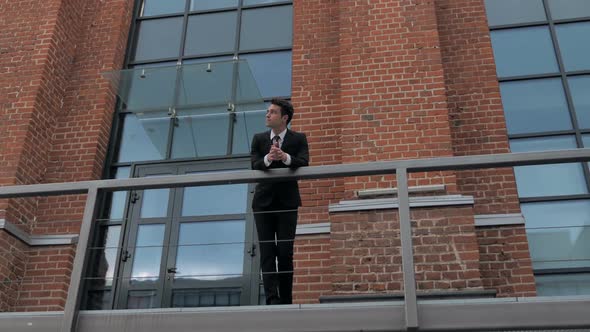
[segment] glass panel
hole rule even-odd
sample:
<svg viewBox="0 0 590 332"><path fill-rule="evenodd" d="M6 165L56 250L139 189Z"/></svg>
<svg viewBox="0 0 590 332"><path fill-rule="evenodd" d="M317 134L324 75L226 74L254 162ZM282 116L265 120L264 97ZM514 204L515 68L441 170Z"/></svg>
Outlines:
<svg viewBox="0 0 590 332"><path fill-rule="evenodd" d="M590 273L570 273L572 274L540 275L535 276L537 291L537 296L559 296L582 295L590 295Z"/></svg>
<svg viewBox="0 0 590 332"><path fill-rule="evenodd" d="M266 49L270 48L289 47L292 45L292 36L293 32L292 27L292 6L280 6L276 7L260 8L245 10L242 13L240 43L240 50Z"/></svg>
<svg viewBox="0 0 590 332"><path fill-rule="evenodd" d="M190 10L193 11L202 10L206 10L231 7L236 7L238 3L238 0L191 0Z"/></svg>
<svg viewBox="0 0 590 332"><path fill-rule="evenodd" d="M245 226L245 220L233 220L231 221L196 222L181 224L179 232L179 245L176 260L178 271L175 275L175 282L189 279L196 280L219 280L238 277L242 276L243 270Z"/></svg>
<svg viewBox="0 0 590 332"><path fill-rule="evenodd" d="M155 281L159 278L163 239L164 239L165 225L161 224L152 224L150 225L140 225L138 228L138 232L132 270L131 278L130 282L134 284L149 283Z"/></svg>
<svg viewBox="0 0 590 332"><path fill-rule="evenodd" d="M237 20L237 11L226 12L207 14L202 14L189 17L188 24L186 42L184 55L195 55L230 52L234 51Z"/></svg>
<svg viewBox="0 0 590 332"><path fill-rule="evenodd" d="M167 146L170 119L166 114L159 113L141 114L126 114L123 122L123 130L119 150L118 161L122 162L152 160L160 160L165 159Z"/></svg>
<svg viewBox="0 0 590 332"><path fill-rule="evenodd" d="M238 288L234 290L178 290L173 292L172 307L196 307L219 306L239 306L240 291Z"/></svg>
<svg viewBox="0 0 590 332"><path fill-rule="evenodd" d="M240 58L247 60L256 81L262 97L273 97L282 96L287 97L291 95L292 56L289 50L284 52L279 52L265 53L241 55Z"/></svg>
<svg viewBox="0 0 590 332"><path fill-rule="evenodd" d="M541 27L530 27L514 29L496 30L490 32L497 69L497 75L501 77L516 76L559 72L552 43L548 27L543 26Z"/></svg>
<svg viewBox="0 0 590 332"><path fill-rule="evenodd" d="M526 221L527 235L534 269L590 267L590 200L576 200L576 201L521 203L521 209Z"/></svg>
<svg viewBox="0 0 590 332"><path fill-rule="evenodd" d="M141 21L138 25L138 34L134 59L136 61L173 57L177 57L179 53L182 29L182 23L183 17L172 17L174 18L157 19Z"/></svg>
<svg viewBox="0 0 590 332"><path fill-rule="evenodd" d="M250 147L254 134L261 132L266 131L265 121L266 109L243 112L236 112L236 118L233 141L233 154L245 154L250 152Z"/></svg>
<svg viewBox="0 0 590 332"><path fill-rule="evenodd" d="M568 71L585 70L590 69L590 22L579 22L581 23L561 24L555 26L558 41L564 64L565 70Z"/></svg>
<svg viewBox="0 0 590 332"><path fill-rule="evenodd" d="M572 129L570 117L561 79L557 78L553 79L527 80L523 81L501 82L500 87L501 95L507 122L508 134L514 134ZM535 122L530 120L535 118Z"/></svg>
<svg viewBox="0 0 590 332"><path fill-rule="evenodd" d="M102 233L98 236L101 240L92 250L97 256L96 260L92 268L91 279L90 283L91 287L95 288L108 286L112 286L115 268L117 263L117 258L121 228L121 226L103 226L98 229Z"/></svg>
<svg viewBox="0 0 590 332"><path fill-rule="evenodd" d="M542 21L546 20L546 16L542 0L485 0L485 5L489 26Z"/></svg>
<svg viewBox="0 0 590 332"><path fill-rule="evenodd" d="M89 291L87 296L86 306L86 310L104 310L111 309L111 290L97 290L95 291Z"/></svg>
<svg viewBox="0 0 590 332"><path fill-rule="evenodd" d="M154 290L142 291L130 291L128 294L128 298L127 309L139 309L156 308L160 306L156 302L157 292Z"/></svg>
<svg viewBox="0 0 590 332"><path fill-rule="evenodd" d="M568 77L568 82L576 114L579 124L580 128L590 128L590 93L588 93L590 90L590 76L576 76L574 77Z"/></svg>
<svg viewBox="0 0 590 332"><path fill-rule="evenodd" d="M182 216L195 216L246 213L248 184L236 184L234 185L225 185L205 186L191 187L185 188L182 206ZM186 173L190 175L195 173Z"/></svg>
<svg viewBox="0 0 590 332"><path fill-rule="evenodd" d="M160 0L144 0L140 16L149 16L166 14L184 12L186 3L186 0L168 0L164 1Z"/></svg>
<svg viewBox="0 0 590 332"><path fill-rule="evenodd" d="M587 0L548 0L550 12L553 19L567 19L572 18L585 17L590 16L590 2Z"/></svg>
<svg viewBox="0 0 590 332"><path fill-rule="evenodd" d="M229 123L229 115L226 109L202 109L198 111L188 112L182 112L178 119L177 126L174 132L172 148L172 158L178 158L193 157L218 156L227 154ZM205 113L218 113L216 114L198 114L202 112Z"/></svg>
<svg viewBox="0 0 590 332"><path fill-rule="evenodd" d="M116 191L111 194L111 200L109 218L111 220L122 220L125 208L125 205L128 193L127 191ZM120 167L116 169L115 175L115 179L125 179L129 178L130 167Z"/></svg>
<svg viewBox="0 0 590 332"><path fill-rule="evenodd" d="M583 194L588 192L585 184L585 180L581 164L555 164L551 165L518 166L514 168L519 197L531 197L560 195ZM514 139L510 141L511 152L527 152L553 150L568 149L577 148L574 136L561 136L559 137L551 137L520 139Z"/></svg>
<svg viewBox="0 0 590 332"><path fill-rule="evenodd" d="M274 3L279 2L285 2L285 0L244 0L244 1L243 5L245 6L249 5L266 4Z"/></svg>
<svg viewBox="0 0 590 332"><path fill-rule="evenodd" d="M135 111L148 110L162 108L167 109L173 104L174 94L174 88L176 84L177 70L173 63L167 62L157 65L140 65L136 66L131 70L126 70L119 72L119 93L124 95L123 101L128 111Z"/></svg>
<svg viewBox="0 0 590 332"><path fill-rule="evenodd" d="M168 214L168 205L169 199L170 189L166 188L160 189L149 189L143 191L143 197L140 215L140 218L157 218L166 217ZM148 177L152 177L170 175L172 174L165 174L163 175L157 175L145 176Z"/></svg>

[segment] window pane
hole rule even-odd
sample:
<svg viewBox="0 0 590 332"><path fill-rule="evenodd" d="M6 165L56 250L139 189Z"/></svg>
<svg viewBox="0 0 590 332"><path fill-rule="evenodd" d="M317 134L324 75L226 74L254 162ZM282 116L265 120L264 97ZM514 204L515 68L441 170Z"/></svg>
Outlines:
<svg viewBox="0 0 590 332"><path fill-rule="evenodd" d="M151 113L147 115L135 114L127 114L124 119L123 128L119 152L118 161L122 162L152 160L160 160L165 158L167 145L170 120L168 116L163 113Z"/></svg>
<svg viewBox="0 0 590 332"><path fill-rule="evenodd" d="M212 110L201 110L198 112L210 112L203 114L198 114L196 110L190 114L183 112L178 118L177 127L175 128L172 149L172 157L176 158L218 156L227 154L229 123L229 116L227 110L221 109L214 109Z"/></svg>
<svg viewBox="0 0 590 332"><path fill-rule="evenodd" d="M244 0L244 6L251 5L263 4L267 4L279 2L285 2L285 0Z"/></svg>
<svg viewBox="0 0 590 332"><path fill-rule="evenodd" d="M556 26L556 33L566 72L567 71L585 70L590 69L590 22L580 22L582 23L561 24Z"/></svg>
<svg viewBox="0 0 590 332"><path fill-rule="evenodd" d="M236 120L234 129L233 146L233 154L244 154L250 152L250 146L254 134L261 132L266 131L265 121L266 109L243 112L236 112Z"/></svg>
<svg viewBox="0 0 590 332"><path fill-rule="evenodd" d="M553 164L551 165L519 166L514 168L517 185L518 193L520 197L531 197L560 195L583 194L588 192L585 183L582 166L581 164ZM552 137L521 139L514 139L510 141L511 152L526 152L569 149L577 148L574 136L565 136L563 137Z"/></svg>
<svg viewBox="0 0 590 332"><path fill-rule="evenodd" d="M127 309L139 309L156 308L160 306L156 303L157 293L155 290L151 290L147 291L130 291L128 294L128 300Z"/></svg>
<svg viewBox="0 0 590 332"><path fill-rule="evenodd" d="M240 59L246 59L258 86L261 96L265 98L281 96L286 97L291 96L291 51L277 52L253 54L241 55Z"/></svg>
<svg viewBox="0 0 590 332"><path fill-rule="evenodd" d="M205 186L191 187L185 188L184 193L182 209L182 216L197 216L227 214L241 214L246 212L248 184L235 184L233 185L225 185ZM195 174L196 172L188 174Z"/></svg>
<svg viewBox="0 0 590 332"><path fill-rule="evenodd" d="M587 0L548 0L549 4L549 8L553 19L564 19L582 17L590 16L590 2Z"/></svg>
<svg viewBox="0 0 590 332"><path fill-rule="evenodd" d="M568 274L559 274L539 275L535 276L537 292L537 296L559 296L582 295L590 295L590 273L572 273Z"/></svg>
<svg viewBox="0 0 590 332"><path fill-rule="evenodd" d="M95 249L91 249L97 260L91 268L90 278L91 276L92 278L90 282L91 287L95 288L108 286L112 286L115 266L117 262L117 256L120 236L121 226L101 226L98 231L100 232L99 236L100 240L95 247Z"/></svg>
<svg viewBox="0 0 590 332"><path fill-rule="evenodd" d="M85 310L106 310L111 309L111 304L110 306L111 298L111 290L98 290L96 291L89 291L87 297L86 306Z"/></svg>
<svg viewBox="0 0 590 332"><path fill-rule="evenodd" d="M233 7L237 7L238 0L191 0L190 10L193 11L202 10L206 10L222 8Z"/></svg>
<svg viewBox="0 0 590 332"><path fill-rule="evenodd" d="M186 3L186 0L168 0L164 1L160 0L144 0L143 5L142 12L139 16L147 16L167 14L184 12Z"/></svg>
<svg viewBox="0 0 590 332"><path fill-rule="evenodd" d="M525 218L528 240L534 269L560 268L571 267L590 267L590 200L577 200L575 201L525 203L521 204L521 209Z"/></svg>
<svg viewBox="0 0 590 332"><path fill-rule="evenodd" d="M155 281L159 278L163 239L164 239L165 225L161 224L153 224L149 225L139 225L135 251L133 259L133 264L131 278L131 282L135 284L147 283Z"/></svg>
<svg viewBox="0 0 590 332"><path fill-rule="evenodd" d="M590 76L576 76L574 77L569 77L568 80L570 90L575 110L579 125L582 128L590 128Z"/></svg>
<svg viewBox="0 0 590 332"><path fill-rule="evenodd" d="M485 0L485 5L489 26L541 21L547 20L542 0Z"/></svg>
<svg viewBox="0 0 590 332"><path fill-rule="evenodd" d="M195 307L218 306L238 306L241 293L239 289L219 290L204 290L190 289L188 290L177 290L173 291L172 307Z"/></svg>
<svg viewBox="0 0 590 332"><path fill-rule="evenodd" d="M182 17L176 17L172 18L158 19L141 21L138 26L138 34L134 60L137 61L173 57L177 57L179 53L181 33L182 31Z"/></svg>
<svg viewBox="0 0 590 332"><path fill-rule="evenodd" d="M497 69L497 75L501 77L516 76L558 72L558 68L552 43L548 28L545 26L541 27L532 27L491 31L491 38Z"/></svg>
<svg viewBox="0 0 590 332"><path fill-rule="evenodd" d="M188 279L196 280L218 280L239 277L243 274L243 270L245 226L245 221L241 220L182 223L179 232L179 244L176 261L177 271L175 275L175 282L182 282Z"/></svg>
<svg viewBox="0 0 590 332"><path fill-rule="evenodd" d="M292 45L292 6L280 6L278 7L259 8L246 10L242 12L240 43L240 50L266 49L270 48L289 47Z"/></svg>
<svg viewBox="0 0 590 332"><path fill-rule="evenodd" d="M168 206L170 191L170 189L166 188L160 189L147 189L143 191L143 195L140 216L142 218L159 218L168 216ZM145 177L153 177L171 175L173 174L161 174L159 175L151 175Z"/></svg>
<svg viewBox="0 0 590 332"><path fill-rule="evenodd" d="M207 14L202 14L189 17L184 55L197 55L229 52L233 52L235 44L235 39L237 19L237 11L227 12Z"/></svg>
<svg viewBox="0 0 590 332"><path fill-rule="evenodd" d="M126 200L128 192L126 191L116 191L111 194L111 201L109 219L112 220L122 220L124 212ZM130 167L120 167L116 169L115 179L124 179L129 178Z"/></svg>
<svg viewBox="0 0 590 332"><path fill-rule="evenodd" d="M502 100L506 117L507 126L509 134L515 134L548 131L572 129L570 117L561 79L548 79L502 82L500 84L500 88ZM535 118L535 122L530 120Z"/></svg>

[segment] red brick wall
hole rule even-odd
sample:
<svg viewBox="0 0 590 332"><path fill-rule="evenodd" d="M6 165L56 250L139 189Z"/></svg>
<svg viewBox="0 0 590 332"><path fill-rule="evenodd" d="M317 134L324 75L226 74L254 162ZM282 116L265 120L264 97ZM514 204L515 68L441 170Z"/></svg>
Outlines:
<svg viewBox="0 0 590 332"><path fill-rule="evenodd" d="M18 298L19 292L21 285L20 281L23 277L28 255L27 251L27 246L13 236L3 231L0 231L0 312L4 312L13 310Z"/></svg>
<svg viewBox="0 0 590 332"><path fill-rule="evenodd" d="M330 234L320 235L299 236L295 242L294 263L294 280L293 297L295 303L317 303L321 295L329 295L331 292L332 281L330 253Z"/></svg>

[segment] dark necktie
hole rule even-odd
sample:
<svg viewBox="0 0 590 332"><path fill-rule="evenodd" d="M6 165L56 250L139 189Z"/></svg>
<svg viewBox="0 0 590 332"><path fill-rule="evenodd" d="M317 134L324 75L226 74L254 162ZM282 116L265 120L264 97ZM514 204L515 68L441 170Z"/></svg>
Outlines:
<svg viewBox="0 0 590 332"><path fill-rule="evenodd" d="M280 147L280 137L281 136L277 135L275 136L274 136L272 140L273 144L274 145L278 147Z"/></svg>

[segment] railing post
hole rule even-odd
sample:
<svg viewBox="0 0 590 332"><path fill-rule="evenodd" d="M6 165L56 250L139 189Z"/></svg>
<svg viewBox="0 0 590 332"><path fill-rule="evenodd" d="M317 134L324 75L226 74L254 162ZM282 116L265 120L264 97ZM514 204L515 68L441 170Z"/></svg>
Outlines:
<svg viewBox="0 0 590 332"><path fill-rule="evenodd" d="M63 332L75 332L76 328L79 309L80 295L80 289L82 286L82 278L84 271L84 266L89 239L92 228L93 219L96 214L98 190L95 186L89 188L77 246L71 276L64 312L64 317L61 330Z"/></svg>
<svg viewBox="0 0 590 332"><path fill-rule="evenodd" d="M403 276L404 286L404 299L405 309L406 329L412 331L418 329L418 316L415 279L413 256L412 237L408 184L407 168L400 168L395 171L397 176L398 198L399 208L398 208L400 228Z"/></svg>

